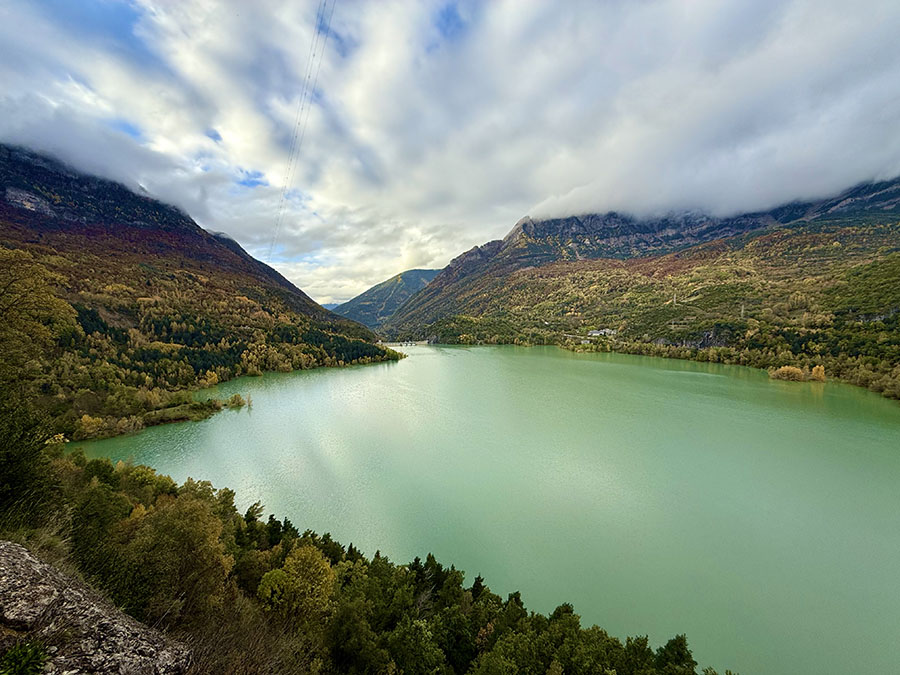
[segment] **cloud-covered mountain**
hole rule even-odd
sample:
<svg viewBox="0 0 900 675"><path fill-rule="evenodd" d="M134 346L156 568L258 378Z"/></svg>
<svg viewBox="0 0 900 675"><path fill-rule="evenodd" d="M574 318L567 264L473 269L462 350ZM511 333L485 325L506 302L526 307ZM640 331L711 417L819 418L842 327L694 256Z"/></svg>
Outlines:
<svg viewBox="0 0 900 675"><path fill-rule="evenodd" d="M458 314L480 315L485 307L504 303L504 280L518 270L543 267L552 263L602 259L624 259L664 254L704 243L773 228L796 227L812 222L855 217L890 218L900 211L900 178L889 181L863 184L826 199L810 202L791 202L768 211L747 213L729 217L719 217L692 212L645 218L613 212L547 219L525 218L519 221L505 237L473 248L458 256L433 279L429 285L399 308L389 321L388 331L420 333L437 320Z"/></svg>
<svg viewBox="0 0 900 675"><path fill-rule="evenodd" d="M764 210L795 199L816 200L856 183L900 174L900 42L896 38L900 6L892 0L862 0L851 11L839 0L744 0L727 4L676 0L546 3L451 1L376 3L327 2L329 21L317 16L318 2L255 1L252 13L198 0L70 3L9 0L0 12L0 139L51 151L82 170L146 188L149 194L182 207L202 225L227 231L243 246L324 303L352 297L400 269L441 267L459 251L498 237L526 212L537 220L612 211L645 217L686 210L722 216ZM318 75L314 88L304 86L311 65ZM303 131L293 162L289 151Z"/></svg>
<svg viewBox="0 0 900 675"><path fill-rule="evenodd" d="M0 144L0 250L8 286L23 282L16 274L27 274L26 279L50 279L48 288L72 319L55 337L52 352L28 374L28 383L61 432L84 436L103 435L198 414L184 389L203 386L239 375L394 358L374 343L375 335L363 325L327 311L275 270L251 257L229 236L204 230L179 209L102 178L83 174L53 159L19 148Z"/></svg>

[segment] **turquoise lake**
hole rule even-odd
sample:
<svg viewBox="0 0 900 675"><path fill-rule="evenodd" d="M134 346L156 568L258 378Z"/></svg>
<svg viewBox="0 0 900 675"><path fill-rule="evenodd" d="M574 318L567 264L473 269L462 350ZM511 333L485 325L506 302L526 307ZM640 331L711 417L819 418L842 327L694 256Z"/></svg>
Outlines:
<svg viewBox="0 0 900 675"><path fill-rule="evenodd" d="M155 427L132 436L82 444L88 454L145 463L181 481L191 476L235 489L240 509L260 499L266 510L373 554L377 549L401 564L429 552L465 571L468 585L478 573L501 596L520 589L527 608L547 613L563 602L572 602L586 625L596 623L616 636L648 634L654 646L683 631L700 665L752 674L891 673L900 665L900 404L848 385L772 382L765 372L745 368L622 355L576 354L556 348L414 346L402 362L242 378L202 392L202 396L251 395L253 408L223 412L205 421Z"/></svg>

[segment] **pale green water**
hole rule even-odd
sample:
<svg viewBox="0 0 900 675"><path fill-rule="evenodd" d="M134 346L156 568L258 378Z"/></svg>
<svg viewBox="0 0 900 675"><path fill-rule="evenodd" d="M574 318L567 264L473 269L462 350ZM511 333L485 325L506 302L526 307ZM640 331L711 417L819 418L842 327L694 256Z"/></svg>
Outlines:
<svg viewBox="0 0 900 675"><path fill-rule="evenodd" d="M554 348L440 348L416 346L401 363L248 378L220 385L213 395L252 394L253 410L226 411L206 421L152 428L137 435L88 444L87 453L148 464L180 481L191 476L236 489L241 508L261 498L269 511L373 553L377 548L399 563L429 552L467 572L467 583L479 572L500 595L519 589L528 608L548 613L560 602L572 601L586 624L595 622L617 636L648 633L655 644L684 631L701 666L729 667L743 674L894 673L900 666L900 405L854 387L771 382L764 371L621 355L578 355Z"/></svg>

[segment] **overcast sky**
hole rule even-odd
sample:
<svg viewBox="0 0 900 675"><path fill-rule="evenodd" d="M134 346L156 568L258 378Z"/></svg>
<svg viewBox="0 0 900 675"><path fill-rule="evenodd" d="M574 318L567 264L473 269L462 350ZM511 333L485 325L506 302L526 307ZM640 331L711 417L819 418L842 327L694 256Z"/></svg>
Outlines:
<svg viewBox="0 0 900 675"><path fill-rule="evenodd" d="M0 139L53 152L76 167L123 181L183 207L206 229L226 231L257 257L269 262L321 303L346 299L405 268L442 266L464 249L504 235L520 217L618 210L645 213L690 208L721 214L767 207L796 198L823 196L862 181L900 175L900 3L896 0L645 0L432 2L243 0L0 0Z"/></svg>

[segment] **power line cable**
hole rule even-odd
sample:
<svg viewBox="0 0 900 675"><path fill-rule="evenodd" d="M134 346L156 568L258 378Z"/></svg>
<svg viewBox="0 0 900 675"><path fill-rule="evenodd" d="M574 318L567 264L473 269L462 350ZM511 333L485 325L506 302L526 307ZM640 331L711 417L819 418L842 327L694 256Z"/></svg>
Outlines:
<svg viewBox="0 0 900 675"><path fill-rule="evenodd" d="M301 93L298 103L297 111L292 129L291 140L287 164L281 190L273 231L273 235L270 245L267 259L270 263L274 248L285 205L287 189L291 176L302 113L307 95L313 60L315 56L319 35L318 27L319 27L327 0L320 0L316 14L312 37L306 63L306 69L302 80Z"/></svg>
<svg viewBox="0 0 900 675"><path fill-rule="evenodd" d="M310 50L292 135L288 164L282 186L267 262L271 262L278 236L285 214L288 189L293 180L311 110L312 99L314 95L330 31L330 26L337 0L332 0L331 9L324 27L324 31L320 30L327 10L328 0L321 0L316 15L313 38L310 44ZM310 87L310 77L312 77L312 87Z"/></svg>

